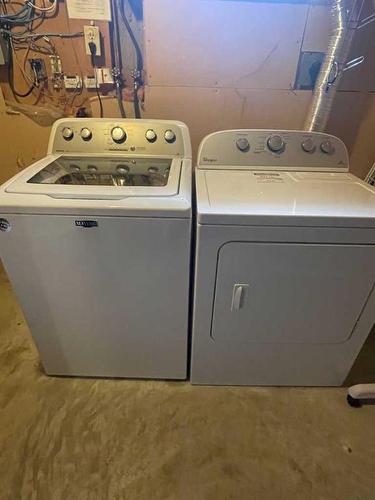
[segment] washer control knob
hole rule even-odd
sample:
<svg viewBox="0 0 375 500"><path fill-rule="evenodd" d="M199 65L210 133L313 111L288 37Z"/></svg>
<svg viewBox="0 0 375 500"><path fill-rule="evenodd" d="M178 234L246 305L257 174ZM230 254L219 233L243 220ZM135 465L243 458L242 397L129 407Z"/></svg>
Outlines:
<svg viewBox="0 0 375 500"><path fill-rule="evenodd" d="M126 132L121 127L117 126L111 130L111 136L113 140L117 143L124 143L127 137Z"/></svg>
<svg viewBox="0 0 375 500"><path fill-rule="evenodd" d="M72 139L74 135L74 134L73 130L69 127L64 127L62 131L62 135L64 139L68 141Z"/></svg>
<svg viewBox="0 0 375 500"><path fill-rule="evenodd" d="M92 138L92 134L91 130L85 127L86 128L82 128L80 134L82 139L86 141L90 140Z"/></svg>
<svg viewBox="0 0 375 500"><path fill-rule="evenodd" d="M239 151L240 150L241 152L245 152L249 151L250 147L250 144L247 138L243 137L241 137L236 140L236 145Z"/></svg>
<svg viewBox="0 0 375 500"><path fill-rule="evenodd" d="M326 140L321 143L320 148L323 153L328 154L330 155L334 153L335 149L330 140Z"/></svg>
<svg viewBox="0 0 375 500"><path fill-rule="evenodd" d="M306 138L301 144L302 150L308 153L313 153L315 150L315 145L314 141L310 138Z"/></svg>
<svg viewBox="0 0 375 500"><path fill-rule="evenodd" d="M175 134L172 130L169 129L165 131L164 137L166 141L166 142L170 143L174 143L176 139L176 135Z"/></svg>
<svg viewBox="0 0 375 500"><path fill-rule="evenodd" d="M275 152L282 152L285 146L285 144L283 138L279 135L271 135L267 140L267 145L270 151Z"/></svg>
<svg viewBox="0 0 375 500"><path fill-rule="evenodd" d="M145 134L147 141L152 143L156 141L157 139L157 135L154 130L150 129L148 129Z"/></svg>

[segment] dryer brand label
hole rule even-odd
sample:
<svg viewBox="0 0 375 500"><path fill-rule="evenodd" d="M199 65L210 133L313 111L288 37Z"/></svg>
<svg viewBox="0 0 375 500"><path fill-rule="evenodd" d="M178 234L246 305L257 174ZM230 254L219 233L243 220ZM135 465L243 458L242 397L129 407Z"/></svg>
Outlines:
<svg viewBox="0 0 375 500"><path fill-rule="evenodd" d="M86 228L98 227L98 222L94 220L76 220L75 223L76 226Z"/></svg>
<svg viewBox="0 0 375 500"><path fill-rule="evenodd" d="M204 156L203 159L204 162L210 163L214 163L218 161L218 158L216 157L210 157Z"/></svg>
<svg viewBox="0 0 375 500"><path fill-rule="evenodd" d="M284 183L284 180L280 174L276 173L253 173L253 174L256 178L256 182L259 183Z"/></svg>
<svg viewBox="0 0 375 500"><path fill-rule="evenodd" d="M4 232L9 232L12 228L11 223L7 220L3 218L0 218L0 230Z"/></svg>

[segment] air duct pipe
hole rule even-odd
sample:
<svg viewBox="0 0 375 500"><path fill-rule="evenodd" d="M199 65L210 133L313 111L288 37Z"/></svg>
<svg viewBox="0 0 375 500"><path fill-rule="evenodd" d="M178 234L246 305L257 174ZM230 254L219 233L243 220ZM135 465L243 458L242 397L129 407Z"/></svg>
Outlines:
<svg viewBox="0 0 375 500"><path fill-rule="evenodd" d="M349 16L348 0L331 0L330 11L332 28L327 52L316 83L312 102L305 121L304 129L311 131L323 131L326 126L332 106L334 97L337 91L338 85L345 70L348 55L355 30L350 24L353 13Z"/></svg>

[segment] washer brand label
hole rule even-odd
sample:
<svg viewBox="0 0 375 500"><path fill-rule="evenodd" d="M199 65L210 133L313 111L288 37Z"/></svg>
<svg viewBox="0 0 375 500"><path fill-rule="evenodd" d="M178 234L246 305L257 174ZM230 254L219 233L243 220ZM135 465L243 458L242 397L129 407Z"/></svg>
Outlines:
<svg viewBox="0 0 375 500"><path fill-rule="evenodd" d="M257 183L284 183L284 179L277 173L253 173L253 174L256 178Z"/></svg>
<svg viewBox="0 0 375 500"><path fill-rule="evenodd" d="M9 232L12 228L11 223L7 220L3 218L0 218L0 230L4 232Z"/></svg>
<svg viewBox="0 0 375 500"><path fill-rule="evenodd" d="M76 226L85 228L98 227L98 222L94 220L76 220L75 223Z"/></svg>

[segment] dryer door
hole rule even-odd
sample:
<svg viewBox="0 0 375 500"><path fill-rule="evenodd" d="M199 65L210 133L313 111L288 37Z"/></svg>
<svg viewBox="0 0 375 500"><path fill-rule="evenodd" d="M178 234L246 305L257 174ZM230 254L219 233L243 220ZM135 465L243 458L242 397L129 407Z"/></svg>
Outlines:
<svg viewBox="0 0 375 500"><path fill-rule="evenodd" d="M374 247L365 245L289 244L231 242L224 245L219 252L216 287L211 335L216 341L239 342L314 343L336 343L345 342L351 335L374 286L375 275L374 258Z"/></svg>

